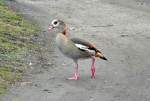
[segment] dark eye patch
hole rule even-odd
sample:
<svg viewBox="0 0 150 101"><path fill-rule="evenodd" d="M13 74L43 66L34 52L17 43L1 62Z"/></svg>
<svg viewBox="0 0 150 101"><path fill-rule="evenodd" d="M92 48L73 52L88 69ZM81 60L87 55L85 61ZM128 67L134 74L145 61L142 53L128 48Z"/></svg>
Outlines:
<svg viewBox="0 0 150 101"><path fill-rule="evenodd" d="M56 21L54 22L55 26L58 22Z"/></svg>

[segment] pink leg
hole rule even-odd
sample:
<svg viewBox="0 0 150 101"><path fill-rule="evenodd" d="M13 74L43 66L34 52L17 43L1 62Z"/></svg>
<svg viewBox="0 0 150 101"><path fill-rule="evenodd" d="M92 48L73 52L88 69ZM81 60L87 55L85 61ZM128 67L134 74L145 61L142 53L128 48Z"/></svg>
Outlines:
<svg viewBox="0 0 150 101"><path fill-rule="evenodd" d="M92 57L92 61L91 72L91 78L94 79L95 77L95 57Z"/></svg>
<svg viewBox="0 0 150 101"><path fill-rule="evenodd" d="M72 77L68 78L68 80L78 80L79 79L78 72L78 64L79 63L75 62L75 71Z"/></svg>

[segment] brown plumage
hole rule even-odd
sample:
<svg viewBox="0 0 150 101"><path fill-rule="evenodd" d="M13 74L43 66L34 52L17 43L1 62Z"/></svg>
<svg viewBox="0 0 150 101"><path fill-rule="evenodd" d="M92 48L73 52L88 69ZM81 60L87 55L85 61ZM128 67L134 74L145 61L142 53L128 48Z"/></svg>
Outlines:
<svg viewBox="0 0 150 101"><path fill-rule="evenodd" d="M107 60L106 56L105 58L101 51L97 49L94 45L82 39L77 38L73 38L71 39L74 43L81 44L87 46L88 49L93 50L95 51L95 55L94 53L93 56L98 57L104 60ZM84 50L83 49L83 51L84 51Z"/></svg>

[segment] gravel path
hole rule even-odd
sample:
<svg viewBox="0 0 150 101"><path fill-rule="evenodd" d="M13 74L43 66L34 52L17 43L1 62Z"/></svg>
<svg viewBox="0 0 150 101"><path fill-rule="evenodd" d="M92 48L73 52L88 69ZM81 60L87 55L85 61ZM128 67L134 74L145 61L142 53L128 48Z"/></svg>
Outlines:
<svg viewBox="0 0 150 101"><path fill-rule="evenodd" d="M30 67L30 71L24 77L23 82L17 84L11 88L10 87L10 92L3 97L1 97L1 101L150 101L150 0L16 0L17 3L11 3L18 9L23 13L25 17L30 18L36 20L43 30L41 34L38 39L39 44L43 47L39 50L39 54L35 54L35 58L31 59L32 64ZM62 55L55 46L54 38L56 34L47 32L47 28L50 21L55 18L59 18L63 20L68 23L70 30L70 36L73 37L74 36L83 38L89 40L94 43L98 47L100 47L103 52L110 61L108 63L104 61L97 60L96 67L97 68L95 81L90 79L90 60L80 61L80 69L81 79L77 81L69 81L64 78L70 76L73 70L73 62L67 58Z"/></svg>

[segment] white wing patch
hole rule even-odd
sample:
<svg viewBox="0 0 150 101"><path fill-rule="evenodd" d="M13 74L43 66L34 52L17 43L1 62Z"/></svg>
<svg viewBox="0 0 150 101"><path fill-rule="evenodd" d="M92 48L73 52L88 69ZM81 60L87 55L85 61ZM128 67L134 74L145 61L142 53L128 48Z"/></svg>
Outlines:
<svg viewBox="0 0 150 101"><path fill-rule="evenodd" d="M90 49L88 49L88 47L84 45L80 44L75 44L76 47L82 50L83 50L87 51L91 53L95 53L95 51Z"/></svg>

